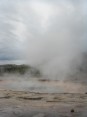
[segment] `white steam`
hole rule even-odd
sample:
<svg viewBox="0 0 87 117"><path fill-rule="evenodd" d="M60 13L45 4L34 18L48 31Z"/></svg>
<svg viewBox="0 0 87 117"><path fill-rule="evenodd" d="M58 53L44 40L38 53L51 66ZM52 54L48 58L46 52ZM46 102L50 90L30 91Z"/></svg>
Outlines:
<svg viewBox="0 0 87 117"><path fill-rule="evenodd" d="M87 4L85 0L82 1L78 0L78 2L65 0L66 1L61 1L61 0L53 2L43 2L38 0L36 1L37 2L33 1L31 6L33 13L32 11L32 15L30 19L32 19L32 26L30 35L27 36L26 44L25 45L27 44L25 55L28 62L28 64L38 67L42 72L47 77L55 79L63 79L67 78L67 75L74 71L72 70L75 68L81 63L82 59L82 54L87 50L86 46L87 40L87 24L86 19L87 21L87 16L85 4ZM43 27L42 23L44 19L44 25ZM47 13L46 11L47 8Z"/></svg>

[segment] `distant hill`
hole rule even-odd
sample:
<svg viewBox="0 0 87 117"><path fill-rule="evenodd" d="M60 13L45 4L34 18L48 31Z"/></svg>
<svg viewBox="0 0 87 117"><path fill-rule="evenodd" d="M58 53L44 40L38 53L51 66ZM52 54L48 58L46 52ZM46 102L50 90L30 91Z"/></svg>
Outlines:
<svg viewBox="0 0 87 117"><path fill-rule="evenodd" d="M0 65L0 75L4 75L5 73L12 74L18 74L22 75L27 74L34 76L40 76L40 71L35 68L32 67L27 65L19 65L11 64L7 64L5 65Z"/></svg>

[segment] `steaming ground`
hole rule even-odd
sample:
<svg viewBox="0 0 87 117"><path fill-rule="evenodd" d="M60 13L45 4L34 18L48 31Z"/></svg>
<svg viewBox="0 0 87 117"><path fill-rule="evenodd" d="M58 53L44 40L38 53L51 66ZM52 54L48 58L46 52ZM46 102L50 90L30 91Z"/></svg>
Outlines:
<svg viewBox="0 0 87 117"><path fill-rule="evenodd" d="M71 74L68 74L68 77L65 79L58 80L59 78L58 79L52 78L42 75L37 77L29 75L30 72L23 74L13 73L15 72L9 73L1 74L0 79L0 117L66 117L73 117L71 116L78 117L87 117L87 83L86 79L87 73L86 74L87 69L86 62L83 58L83 60L79 66L75 68L75 72Z"/></svg>
<svg viewBox="0 0 87 117"><path fill-rule="evenodd" d="M64 116L69 117L87 117L87 83L85 83L79 80L75 81L77 80L67 80L66 81L60 80L62 81L49 79L42 77L30 77L26 74L27 75L13 75L5 74L2 76L0 76L0 117L66 117ZM70 112L73 110L74 110L74 112Z"/></svg>
<svg viewBox="0 0 87 117"><path fill-rule="evenodd" d="M8 75L0 77L0 89L12 90L17 91L27 91L32 92L47 93L83 93L87 92L87 84L85 80L83 83L81 79L81 81L79 80L75 81L77 80L69 81L71 80L64 80L66 81L60 80L61 81L57 80L50 80L48 79L47 81L47 78L39 77L40 78L36 77L28 77L27 75L23 76L25 75L21 76L20 75L18 76L11 76Z"/></svg>

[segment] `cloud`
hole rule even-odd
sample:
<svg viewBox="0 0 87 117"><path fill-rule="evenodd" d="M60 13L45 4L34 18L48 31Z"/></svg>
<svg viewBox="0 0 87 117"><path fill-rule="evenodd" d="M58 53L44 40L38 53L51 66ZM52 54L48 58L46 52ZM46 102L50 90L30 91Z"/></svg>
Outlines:
<svg viewBox="0 0 87 117"><path fill-rule="evenodd" d="M17 3L14 3L16 2L5 0L7 1L2 2L4 1L0 1L0 7L1 5L0 10L0 59L19 59L21 58L22 48L23 48L22 45L22 31L24 31L24 27L23 23L20 22L22 21L17 20L21 17L17 16L18 12L16 8L17 8Z"/></svg>

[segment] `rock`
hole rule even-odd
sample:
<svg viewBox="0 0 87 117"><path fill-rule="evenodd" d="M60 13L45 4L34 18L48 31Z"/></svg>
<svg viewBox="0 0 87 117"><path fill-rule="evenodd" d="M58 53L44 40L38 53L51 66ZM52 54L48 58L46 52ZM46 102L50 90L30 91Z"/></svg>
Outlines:
<svg viewBox="0 0 87 117"><path fill-rule="evenodd" d="M73 109L71 109L71 113L74 113L76 111Z"/></svg>

